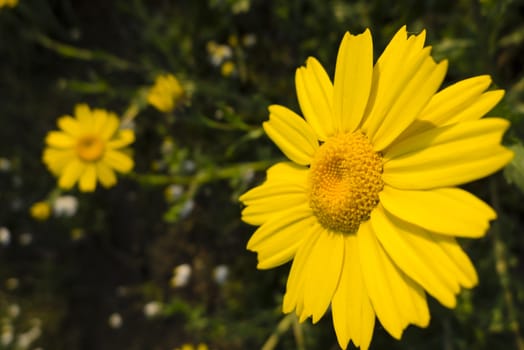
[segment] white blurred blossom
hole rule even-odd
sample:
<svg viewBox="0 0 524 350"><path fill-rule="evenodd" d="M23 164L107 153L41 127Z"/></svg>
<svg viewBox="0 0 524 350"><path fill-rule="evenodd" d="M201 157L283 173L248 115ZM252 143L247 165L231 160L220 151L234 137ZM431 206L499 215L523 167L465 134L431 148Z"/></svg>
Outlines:
<svg viewBox="0 0 524 350"><path fill-rule="evenodd" d="M78 207L78 199L74 196L70 195L58 196L53 203L53 211L55 216L59 217L63 216L66 217L70 217L76 214Z"/></svg>
<svg viewBox="0 0 524 350"><path fill-rule="evenodd" d="M233 52L230 46L221 44L218 44L214 41L209 41L207 44L207 50L210 56L211 63L215 66L219 66L225 61L232 58Z"/></svg>
<svg viewBox="0 0 524 350"><path fill-rule="evenodd" d="M0 159L0 171L2 172L6 172L10 170L11 170L11 162L9 159L2 157Z"/></svg>
<svg viewBox="0 0 524 350"><path fill-rule="evenodd" d="M0 342L4 347L7 346L12 343L12 342L14 338L14 332L13 328L11 324L6 322L2 326L2 332L0 338Z"/></svg>
<svg viewBox="0 0 524 350"><path fill-rule="evenodd" d="M247 47L251 47L255 45L257 41L257 38L255 34L247 34L242 37L242 41L243 45Z"/></svg>
<svg viewBox="0 0 524 350"><path fill-rule="evenodd" d="M215 282L221 285L221 284L225 283L229 275L229 268L225 265L219 265L214 268L213 273L213 278Z"/></svg>
<svg viewBox="0 0 524 350"><path fill-rule="evenodd" d="M0 244L7 245L10 243L11 237L10 231L5 227L0 227Z"/></svg>
<svg viewBox="0 0 524 350"><path fill-rule="evenodd" d="M32 343L38 339L42 335L41 327L41 323L40 319L34 318L36 319L31 320L32 326L28 331L21 333L17 336L16 349L20 350L24 349L28 349Z"/></svg>
<svg viewBox="0 0 524 350"><path fill-rule="evenodd" d="M164 305L160 302L156 301L152 301L145 304L143 309L144 315L148 318L153 318L157 316L161 313L163 306Z"/></svg>
<svg viewBox="0 0 524 350"><path fill-rule="evenodd" d="M26 246L32 243L33 238L31 234L29 233L22 233L18 238L20 245L25 246Z"/></svg>
<svg viewBox="0 0 524 350"><path fill-rule="evenodd" d="M179 213L179 214L181 218L185 218L193 211L194 207L194 202L192 199L188 199L183 205Z"/></svg>
<svg viewBox="0 0 524 350"><path fill-rule="evenodd" d="M181 287L186 286L188 282L191 275L192 269L190 265L188 264L183 264L176 266L173 271L173 276L171 280L171 285L174 287Z"/></svg>
<svg viewBox="0 0 524 350"><path fill-rule="evenodd" d="M122 324L123 324L123 320L122 316L118 313L113 313L109 316L108 321L108 323L111 328L116 329L121 328Z"/></svg>
<svg viewBox="0 0 524 350"><path fill-rule="evenodd" d="M13 277L9 278L8 278L5 283L7 289L10 290L15 290L19 285L19 281L17 278Z"/></svg>
<svg viewBox="0 0 524 350"><path fill-rule="evenodd" d="M12 318L17 318L20 313L20 306L17 304L10 304L7 309L7 314Z"/></svg>
<svg viewBox="0 0 524 350"><path fill-rule="evenodd" d="M167 186L164 192L165 197L167 201L171 202L175 201L181 197L183 195L184 191L184 187L180 185L174 184Z"/></svg>

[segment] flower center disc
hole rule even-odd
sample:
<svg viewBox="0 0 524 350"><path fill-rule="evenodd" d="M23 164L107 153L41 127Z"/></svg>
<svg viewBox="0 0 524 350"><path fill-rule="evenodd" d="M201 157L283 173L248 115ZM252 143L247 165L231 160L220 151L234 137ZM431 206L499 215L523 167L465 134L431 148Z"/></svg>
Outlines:
<svg viewBox="0 0 524 350"><path fill-rule="evenodd" d="M89 162L97 161L101 158L103 154L105 149L105 145L103 141L99 137L91 135L87 135L79 139L76 146L76 152L79 157L83 160Z"/></svg>
<svg viewBox="0 0 524 350"><path fill-rule="evenodd" d="M310 189L309 204L320 223L326 228L336 232L353 233L357 231L361 223L369 219L371 211L375 208L379 201L379 193L383 188L383 182L381 178L382 170L382 159L380 155L372 150L372 146L367 137L361 131L337 135L330 138L320 146L311 164L309 181Z"/></svg>

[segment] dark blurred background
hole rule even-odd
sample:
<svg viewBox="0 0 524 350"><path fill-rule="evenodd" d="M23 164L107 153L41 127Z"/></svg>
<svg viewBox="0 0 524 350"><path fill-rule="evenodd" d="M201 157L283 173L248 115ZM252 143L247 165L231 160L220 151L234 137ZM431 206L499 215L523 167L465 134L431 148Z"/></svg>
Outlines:
<svg viewBox="0 0 524 350"><path fill-rule="evenodd" d="M281 302L289 265L267 271L256 271L256 255L244 249L253 228L241 223L238 195L263 180L265 167L282 156L262 133L260 123L267 119L267 106L277 102L298 111L294 87L294 72L310 55L318 58L332 76L339 42L346 30L357 33L371 27L376 58L398 29L406 23L410 32L425 30L436 60L449 59L449 71L444 85L476 75L491 74L495 86L506 90L506 97L489 115L505 117L513 123L505 141L518 155L505 172L465 186L497 209L500 217L484 239L461 242L479 271L480 285L461 294L456 310L449 310L430 299L432 319L428 329L408 328L400 342L391 338L377 322L371 349L509 349L524 349L521 326L524 314L524 224L523 220L524 150L522 146L524 103L524 0L472 0L326 1L212 0L184 1L152 0L21 0L15 8L0 7L0 349L88 350L93 349L173 349L203 343L211 349L338 349L329 313L316 326L307 321L301 326L282 324ZM56 181L40 161L46 133L56 128L57 117L72 113L75 104L83 102L124 115L132 106L139 111L134 123L137 140L133 146L136 167L133 174L120 177L116 187L86 195L75 190L62 194L78 205L66 214L56 209ZM186 90L185 102L171 113L161 113L144 103L144 94L158 73L174 73ZM40 221L29 213L33 203L52 198L53 215Z"/></svg>

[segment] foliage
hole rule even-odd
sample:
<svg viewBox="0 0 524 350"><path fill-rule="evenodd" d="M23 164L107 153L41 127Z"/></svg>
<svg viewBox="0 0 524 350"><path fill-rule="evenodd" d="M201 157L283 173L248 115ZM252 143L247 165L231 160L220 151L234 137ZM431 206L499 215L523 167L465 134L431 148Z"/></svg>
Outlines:
<svg viewBox="0 0 524 350"><path fill-rule="evenodd" d="M210 349L338 349L329 316L316 325L298 324L294 318L282 315L280 307L289 265L270 271L256 271L256 256L244 249L253 228L240 222L238 195L263 180L263 171L282 156L260 129L270 104L279 103L298 110L293 81L294 71L312 54L333 72L338 44L345 30L357 33L368 27L372 28L376 52L381 52L393 33L405 23L413 33L425 28L436 59L450 59L446 85L471 76L490 73L496 86L506 89L506 98L492 113L513 122L506 141L518 155L506 171L506 179L499 174L468 185L467 189L492 204L500 217L483 240L461 242L478 269L480 285L462 293L456 310L448 310L431 301L432 320L427 330L410 327L399 343L377 325L371 349L426 349L524 348L521 326L524 317L523 240L518 238L524 227L523 187L524 79L522 60L524 41L523 0L395 1L294 0L290 1L243 0L159 1L133 0L21 0L15 8L0 8L0 223L0 312L3 322L0 349L18 349L15 340L35 327L42 331L30 345L47 349L171 349L188 344L206 343ZM60 190L41 160L45 135L56 127L56 118L71 112L77 103L114 111L135 130L134 171L118 178L118 184L110 189L98 188L95 193ZM147 104L147 93L159 74L174 74L186 93L173 111L161 112ZM40 200L52 204L53 214L46 220L34 220L29 209ZM186 263L191 267L187 283L173 284L173 268ZM72 211L57 210L57 199L72 194L79 203ZM218 278L216 266L227 266L227 278ZM8 327L12 333L12 341L3 340Z"/></svg>

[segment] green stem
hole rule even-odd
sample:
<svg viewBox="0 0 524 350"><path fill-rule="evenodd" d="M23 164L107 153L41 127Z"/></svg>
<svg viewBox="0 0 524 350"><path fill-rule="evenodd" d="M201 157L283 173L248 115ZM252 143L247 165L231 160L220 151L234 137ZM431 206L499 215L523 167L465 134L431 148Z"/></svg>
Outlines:
<svg viewBox="0 0 524 350"><path fill-rule="evenodd" d="M121 123L122 127L129 127L131 123L136 117L140 111L140 110L139 106L135 103L132 102L122 116Z"/></svg>
<svg viewBox="0 0 524 350"><path fill-rule="evenodd" d="M304 350L306 349L304 339L303 329L295 313L292 313L294 317L293 318L293 331L296 343L297 349L298 350Z"/></svg>
<svg viewBox="0 0 524 350"><path fill-rule="evenodd" d="M153 185L165 185L174 183L183 185L192 184L201 184L210 182L234 177L241 173L248 171L259 171L267 169L270 165L275 163L275 160L263 160L265 161L250 162L237 164L220 168L203 169L193 175L172 175L150 174L130 174L131 177L140 182Z"/></svg>
<svg viewBox="0 0 524 350"><path fill-rule="evenodd" d="M292 313L285 316L278 324L274 331L264 344L260 350L273 350L278 344L281 335L285 333L292 326L293 322L293 318L297 317Z"/></svg>
<svg viewBox="0 0 524 350"><path fill-rule="evenodd" d="M59 42L44 35L39 33L32 33L29 37L42 46L63 56L86 61L102 61L115 68L121 70L139 69L136 65L130 62L124 60L118 57L99 50L91 50L80 48Z"/></svg>
<svg viewBox="0 0 524 350"><path fill-rule="evenodd" d="M506 308L508 321L510 330L513 332L517 350L524 350L524 340L520 333L520 325L515 310L516 310L513 293L512 294L510 283L510 276L508 272L508 265L506 253L506 246L504 242L501 238L500 228L498 223L494 223L491 230L492 234L495 259L496 265L496 271L498 275L500 284L503 290L503 296ZM490 178L490 193L492 204L496 212L500 213L501 211L500 199L498 193L498 187L495 178Z"/></svg>

